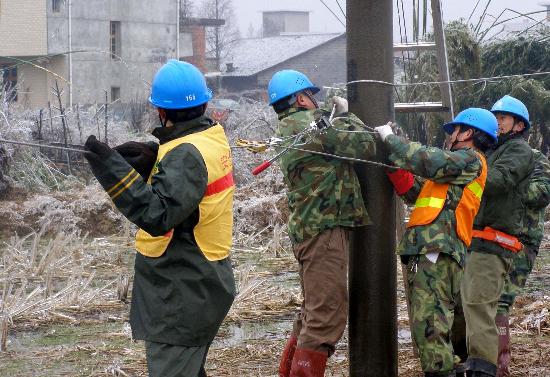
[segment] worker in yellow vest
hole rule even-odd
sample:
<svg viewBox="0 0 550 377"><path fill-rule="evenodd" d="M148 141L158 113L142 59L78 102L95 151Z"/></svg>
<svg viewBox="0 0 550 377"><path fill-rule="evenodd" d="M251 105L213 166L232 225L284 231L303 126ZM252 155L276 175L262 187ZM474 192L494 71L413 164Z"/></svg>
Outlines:
<svg viewBox="0 0 550 377"><path fill-rule="evenodd" d="M139 227L135 244L137 250L130 320L134 339L144 340L149 376L154 377L178 376L185 377L206 376L204 366L208 349L231 305L235 295L234 277L229 255L232 239L232 212L234 185L232 171L231 151L223 127L204 116L207 104L212 96L200 71L194 65L170 59L158 72L153 81L149 102L157 108L161 125L152 132L159 141L159 145L128 143L113 149L90 135L85 145L88 151L85 155L95 176L124 216Z"/></svg>
<svg viewBox="0 0 550 377"><path fill-rule="evenodd" d="M469 108L457 115L454 121L442 126L449 137L449 150L427 147L394 135L389 124L375 128L390 151L390 159L399 169L388 174L396 192L414 206L404 235L398 249L404 268L408 268L408 303L410 311L410 323L413 341L418 349L422 368L425 376L436 377L454 376L460 360L456 357L450 339L455 305L460 296L460 282L463 274L466 251L472 239L473 220L479 208L487 173L487 167L483 152L497 140L497 122L495 116L487 110L476 108Z"/></svg>

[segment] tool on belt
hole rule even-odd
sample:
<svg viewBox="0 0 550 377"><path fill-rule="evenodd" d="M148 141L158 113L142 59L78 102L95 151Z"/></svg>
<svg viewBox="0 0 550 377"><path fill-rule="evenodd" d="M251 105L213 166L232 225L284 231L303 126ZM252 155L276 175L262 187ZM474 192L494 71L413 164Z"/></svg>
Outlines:
<svg viewBox="0 0 550 377"><path fill-rule="evenodd" d="M496 230L490 227L486 227L482 230L472 230L472 236L478 238L487 240L496 243L500 246L515 253L519 252L523 249L523 245L518 238L508 234Z"/></svg>

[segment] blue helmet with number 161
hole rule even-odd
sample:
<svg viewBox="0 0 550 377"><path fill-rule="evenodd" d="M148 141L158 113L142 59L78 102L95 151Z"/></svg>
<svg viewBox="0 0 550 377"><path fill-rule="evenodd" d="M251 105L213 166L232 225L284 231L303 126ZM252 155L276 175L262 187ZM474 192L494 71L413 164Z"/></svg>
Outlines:
<svg viewBox="0 0 550 377"><path fill-rule="evenodd" d="M198 68L189 63L172 59L160 68L153 80L149 102L153 105L159 108L172 110L192 108L207 103L212 97L212 91L208 88L204 77Z"/></svg>

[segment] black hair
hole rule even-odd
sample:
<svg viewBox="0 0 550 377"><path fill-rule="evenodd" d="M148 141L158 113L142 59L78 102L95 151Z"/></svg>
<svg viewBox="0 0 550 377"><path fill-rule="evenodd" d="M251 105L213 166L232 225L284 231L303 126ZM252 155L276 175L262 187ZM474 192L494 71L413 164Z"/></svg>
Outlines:
<svg viewBox="0 0 550 377"><path fill-rule="evenodd" d="M495 140L485 132L473 127L467 125L461 124L460 127L460 133L465 132L470 129L474 132L472 137L474 146L483 152L493 147L495 143Z"/></svg>
<svg viewBox="0 0 550 377"><path fill-rule="evenodd" d="M198 106L190 108L184 109L164 109L166 115L166 119L170 121L175 124L176 123L188 121L192 120L201 116L205 114L206 108L206 103Z"/></svg>

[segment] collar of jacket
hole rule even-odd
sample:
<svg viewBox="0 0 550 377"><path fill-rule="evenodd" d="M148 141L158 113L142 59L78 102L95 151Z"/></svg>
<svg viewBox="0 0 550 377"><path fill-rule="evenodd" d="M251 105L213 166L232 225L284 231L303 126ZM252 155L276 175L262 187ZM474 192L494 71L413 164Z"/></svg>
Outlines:
<svg viewBox="0 0 550 377"><path fill-rule="evenodd" d="M518 138L524 138L524 137L523 133L506 133L508 134L499 135L498 137L498 141L495 149L507 142L507 141Z"/></svg>
<svg viewBox="0 0 550 377"><path fill-rule="evenodd" d="M159 141L161 145L184 136L194 133L202 131L209 128L214 125L214 122L209 118L203 115L197 118L193 119L189 121L176 123L171 127L158 127L153 130L152 135L156 137Z"/></svg>
<svg viewBox="0 0 550 377"><path fill-rule="evenodd" d="M308 109L301 107L295 108L297 107L290 107L290 108L278 114L278 120L281 120L296 113L304 111L312 111L314 114L314 118L316 119L321 116L324 115L330 115L331 111L331 110L324 107L322 107L315 109Z"/></svg>
<svg viewBox="0 0 550 377"><path fill-rule="evenodd" d="M281 120L298 112L304 111L308 111L307 109L303 108L290 107L290 108L278 114L278 119Z"/></svg>

